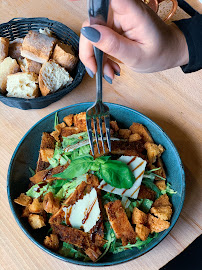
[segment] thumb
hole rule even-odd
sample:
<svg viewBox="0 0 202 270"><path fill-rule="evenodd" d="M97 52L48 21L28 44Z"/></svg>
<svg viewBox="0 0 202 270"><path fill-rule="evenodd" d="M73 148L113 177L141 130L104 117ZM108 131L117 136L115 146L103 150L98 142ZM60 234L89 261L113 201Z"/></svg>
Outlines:
<svg viewBox="0 0 202 270"><path fill-rule="evenodd" d="M83 27L81 30L82 35L88 39L92 44L94 46L101 50L105 53L114 57L118 59L124 63L130 66L131 63L134 63L135 58L137 62L138 55L140 55L140 47L138 43L138 42L130 40L123 36L119 34L112 29L102 25L90 25L92 26Z"/></svg>

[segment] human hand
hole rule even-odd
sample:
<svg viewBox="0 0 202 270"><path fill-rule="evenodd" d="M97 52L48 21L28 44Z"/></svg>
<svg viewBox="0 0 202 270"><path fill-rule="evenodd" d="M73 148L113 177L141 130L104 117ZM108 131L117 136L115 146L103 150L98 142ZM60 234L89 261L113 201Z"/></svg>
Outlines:
<svg viewBox="0 0 202 270"><path fill-rule="evenodd" d="M100 49L108 55L118 59L125 64L137 72L146 73L155 72L187 64L189 59L187 44L183 33L179 30L175 24L167 25L145 4L140 0L111 0L109 13L108 26L98 25L91 25L89 28L89 22L84 22L83 27L81 31L79 55L81 60L86 67L88 72L91 77L96 73L96 63L93 51L93 45ZM118 64L113 61L107 56L105 56L103 69L106 78L111 84L114 74L120 73L120 68Z"/></svg>

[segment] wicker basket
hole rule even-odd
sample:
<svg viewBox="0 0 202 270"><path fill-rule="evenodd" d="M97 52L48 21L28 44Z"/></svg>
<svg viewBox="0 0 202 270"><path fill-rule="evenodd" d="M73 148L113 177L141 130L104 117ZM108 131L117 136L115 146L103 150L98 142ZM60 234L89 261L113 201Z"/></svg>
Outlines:
<svg viewBox="0 0 202 270"><path fill-rule="evenodd" d="M56 21L50 20L47 18L36 17L38 18L15 18L8 22L0 25L0 36L9 38L11 41L17 38L23 37L31 30L37 31L42 28L48 27L52 31L54 36L61 41L66 44L71 45L76 55L78 55L79 39L78 35L65 25L61 23ZM33 99L28 99L9 97L0 94L0 101L9 106L14 107L25 110L30 109L38 109L43 108L60 99L80 84L85 73L85 68L83 64L79 61L74 71L71 75L74 78L73 83L54 93L44 97L43 96Z"/></svg>

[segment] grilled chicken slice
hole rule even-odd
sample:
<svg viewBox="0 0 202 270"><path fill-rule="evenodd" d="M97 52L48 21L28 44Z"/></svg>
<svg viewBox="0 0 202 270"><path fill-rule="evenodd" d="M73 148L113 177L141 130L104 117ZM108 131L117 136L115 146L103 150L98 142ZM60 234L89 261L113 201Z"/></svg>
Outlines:
<svg viewBox="0 0 202 270"><path fill-rule="evenodd" d="M108 203L104 206L106 210L109 221L114 231L117 238L122 240L123 247L124 246L128 244L128 243L133 244L136 242L136 236L137 236L132 226L129 221L125 212L123 208L120 200L116 200L115 202L110 202Z"/></svg>
<svg viewBox="0 0 202 270"><path fill-rule="evenodd" d="M54 224L60 224L65 221L67 225L71 225L69 222L69 214L67 214L63 208L67 208L66 209L70 206L74 205L77 201L82 199L86 195L84 194L90 193L93 188L95 188L97 192L99 207L101 211L100 216L96 223L91 229L88 234L91 235L92 242L96 244L97 246L101 247L105 244L104 235L104 228L102 214L102 207L100 197L100 190L98 189L97 188L99 184L98 178L96 176L92 175L88 175L87 178L87 182L83 181L69 197L64 202L61 208L50 218L49 222L51 225Z"/></svg>
<svg viewBox="0 0 202 270"><path fill-rule="evenodd" d="M89 234L80 230L70 227L58 224L51 224L51 228L52 227L54 233L60 236L61 241L72 244L79 248L82 248L92 261L96 261L102 253L101 252L99 249L92 241Z"/></svg>
<svg viewBox="0 0 202 270"><path fill-rule="evenodd" d="M38 184L38 183L46 181L47 182L52 181L58 179L58 178L52 176L55 174L61 173L62 172L67 168L69 164L65 164L67 165L59 166L58 166L49 170L43 170L38 172L32 177L30 177L30 181L34 183L34 184Z"/></svg>

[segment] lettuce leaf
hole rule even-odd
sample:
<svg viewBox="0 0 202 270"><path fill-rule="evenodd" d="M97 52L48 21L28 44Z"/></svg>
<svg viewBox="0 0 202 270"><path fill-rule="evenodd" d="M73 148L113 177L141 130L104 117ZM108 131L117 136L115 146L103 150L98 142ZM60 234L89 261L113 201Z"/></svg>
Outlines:
<svg viewBox="0 0 202 270"><path fill-rule="evenodd" d="M62 186L62 188L57 192L56 197L60 199L60 200L63 199L67 199L75 190L77 186L81 184L81 182L86 181L86 174L82 175L78 177L74 180L70 181L64 180L56 180L59 181L66 181L66 184L65 182L61 182L61 184L64 183Z"/></svg>
<svg viewBox="0 0 202 270"><path fill-rule="evenodd" d="M51 183L47 183L46 185L41 186L39 185L44 184L44 182L43 182L36 184L29 189L26 193L26 195L31 197L32 198L39 198L37 197L42 196L44 197L48 192L53 192L51 193L55 194L55 189L49 184Z"/></svg>
<svg viewBox="0 0 202 270"><path fill-rule="evenodd" d="M151 189L156 192L156 198L159 198L162 194L160 190L153 182L153 180L147 178L142 180L142 184L143 184L147 187Z"/></svg>
<svg viewBox="0 0 202 270"><path fill-rule="evenodd" d="M66 257L68 257L82 260L86 261L89 260L89 257L82 252L82 250L78 249L71 244L64 242L63 241L63 245L59 252L62 255Z"/></svg>
<svg viewBox="0 0 202 270"><path fill-rule="evenodd" d="M58 126L59 122L58 113L56 111L54 121L54 129L57 130L55 128L57 124Z"/></svg>
<svg viewBox="0 0 202 270"><path fill-rule="evenodd" d="M139 200L134 201L136 202L132 202L132 206L135 207L136 207L142 211L146 213L148 213L153 203L153 201L148 199L141 199Z"/></svg>
<svg viewBox="0 0 202 270"><path fill-rule="evenodd" d="M80 133L71 135L67 137L63 137L63 140L62 145L63 149L64 149L69 146L73 145L79 142L86 140L88 140L88 136L87 132L82 132Z"/></svg>
<svg viewBox="0 0 202 270"><path fill-rule="evenodd" d="M162 194L166 194L165 193L169 195L170 196L171 196L177 193L177 191L176 191L171 188L171 184L169 183L167 183L166 189L161 191Z"/></svg>
<svg viewBox="0 0 202 270"><path fill-rule="evenodd" d="M131 249L135 247L139 249L139 250L143 248L147 245L154 239L158 236L158 233L153 233L155 234L150 234L150 236L144 241L140 240L137 236L136 240L137 240L135 244L130 244L130 243L125 246L119 245L117 245L113 251L113 254L116 254L123 251L127 249Z"/></svg>

